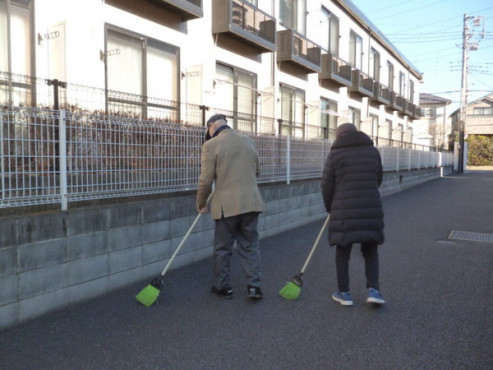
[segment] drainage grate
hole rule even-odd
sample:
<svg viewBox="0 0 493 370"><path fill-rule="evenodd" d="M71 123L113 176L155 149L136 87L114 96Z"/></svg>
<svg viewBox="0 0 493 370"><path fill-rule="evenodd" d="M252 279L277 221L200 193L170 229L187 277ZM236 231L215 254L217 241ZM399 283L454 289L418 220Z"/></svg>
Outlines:
<svg viewBox="0 0 493 370"><path fill-rule="evenodd" d="M473 241L489 243L493 243L493 234L462 231L458 231L452 230L449 235L448 239L462 240L469 241Z"/></svg>

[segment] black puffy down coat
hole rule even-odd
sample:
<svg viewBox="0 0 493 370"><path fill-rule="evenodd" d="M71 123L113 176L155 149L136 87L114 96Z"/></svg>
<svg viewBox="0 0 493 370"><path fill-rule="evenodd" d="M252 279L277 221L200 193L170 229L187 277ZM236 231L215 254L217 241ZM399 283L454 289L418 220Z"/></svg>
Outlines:
<svg viewBox="0 0 493 370"><path fill-rule="evenodd" d="M380 193L378 189L381 184L383 174L381 157L378 151L373 145L371 138L363 132L355 131L340 136L334 141L324 166L321 186L323 199L326 210L330 213L329 228L329 244L345 246L354 243L361 243L374 240L381 245L384 241L384 216Z"/></svg>

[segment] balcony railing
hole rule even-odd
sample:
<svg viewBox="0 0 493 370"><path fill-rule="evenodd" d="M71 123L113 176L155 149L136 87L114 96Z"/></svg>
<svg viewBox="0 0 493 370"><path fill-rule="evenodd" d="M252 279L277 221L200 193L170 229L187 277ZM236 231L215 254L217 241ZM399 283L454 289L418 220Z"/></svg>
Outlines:
<svg viewBox="0 0 493 370"><path fill-rule="evenodd" d="M390 107L395 111L397 111L402 112L404 108L404 101L403 97L398 94L394 91L391 92L391 96Z"/></svg>
<svg viewBox="0 0 493 370"><path fill-rule="evenodd" d="M327 82L327 84L336 87L352 87L352 67L346 62L339 58L334 56L329 53L321 55L321 66L322 70L319 74L319 80L323 80Z"/></svg>
<svg viewBox="0 0 493 370"><path fill-rule="evenodd" d="M391 101L390 96L390 90L381 83L377 81L375 81L373 85L373 95L372 100L385 105L389 106Z"/></svg>
<svg viewBox="0 0 493 370"><path fill-rule="evenodd" d="M181 15L183 19L188 20L199 18L203 17L203 7L202 0L161 0L153 2L176 13Z"/></svg>
<svg viewBox="0 0 493 370"><path fill-rule="evenodd" d="M276 50L276 20L271 16L243 0L213 0L212 11L212 33L215 34L229 36L240 40L256 48L261 52L272 52Z"/></svg>
<svg viewBox="0 0 493 370"><path fill-rule="evenodd" d="M364 96L373 97L373 86L374 80L367 75L358 70L352 70L352 86L350 87L350 91Z"/></svg>
<svg viewBox="0 0 493 370"><path fill-rule="evenodd" d="M404 99L404 114L405 114L411 118L414 118L415 110L415 105L406 99Z"/></svg>
<svg viewBox="0 0 493 370"><path fill-rule="evenodd" d="M277 62L288 62L304 70L308 73L320 73L322 69L321 66L321 47L313 42L309 40L302 35L291 29L290 29L277 32Z"/></svg>

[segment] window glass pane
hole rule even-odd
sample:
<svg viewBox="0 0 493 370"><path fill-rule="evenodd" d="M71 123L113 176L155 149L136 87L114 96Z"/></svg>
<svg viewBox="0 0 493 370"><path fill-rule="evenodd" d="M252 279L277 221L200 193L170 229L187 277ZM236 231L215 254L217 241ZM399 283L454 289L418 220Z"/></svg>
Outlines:
<svg viewBox="0 0 493 370"><path fill-rule="evenodd" d="M216 74L218 81L215 87L215 94L216 102L220 104L221 108L234 112L234 79L233 70L227 67L218 65L216 69Z"/></svg>
<svg viewBox="0 0 493 370"><path fill-rule="evenodd" d="M293 3L295 7L297 16L295 30L296 28L296 31L304 35L306 34L306 4L305 0L294 0Z"/></svg>
<svg viewBox="0 0 493 370"><path fill-rule="evenodd" d="M255 93L254 88L255 88L253 76L250 74L238 72L238 112L241 113L254 114L254 105Z"/></svg>
<svg viewBox="0 0 493 370"><path fill-rule="evenodd" d="M108 75L108 89L141 95L143 95L142 78L143 74L142 67L142 41L138 39L132 38L127 36L109 32L108 37L106 56Z"/></svg>
<svg viewBox="0 0 493 370"><path fill-rule="evenodd" d="M349 48L349 63L353 66L355 66L355 61L356 39L356 35L352 32L350 33Z"/></svg>
<svg viewBox="0 0 493 370"><path fill-rule="evenodd" d="M329 50L332 55L337 56L338 56L339 44L339 20L333 16L332 16L330 20L330 45Z"/></svg>
<svg viewBox="0 0 493 370"><path fill-rule="evenodd" d="M280 0L280 20L283 25L287 28L294 28L293 20L293 16L294 12L293 3L296 0Z"/></svg>
<svg viewBox="0 0 493 370"><path fill-rule="evenodd" d="M324 8L322 8L321 15L321 46L326 49L329 50L330 46L330 13Z"/></svg>
<svg viewBox="0 0 493 370"><path fill-rule="evenodd" d="M280 135L291 135L291 129L293 112L294 94L293 90L283 86L281 88L281 114L282 124L280 128Z"/></svg>
<svg viewBox="0 0 493 370"><path fill-rule="evenodd" d="M405 77L404 73L400 72L399 75L399 94L402 96L404 96L405 90Z"/></svg>
<svg viewBox="0 0 493 370"><path fill-rule="evenodd" d="M11 38L11 72L18 74L29 75L31 74L30 51L31 38L30 33L29 9L24 7L18 6L11 4L11 30L10 34Z"/></svg>
<svg viewBox="0 0 493 370"><path fill-rule="evenodd" d="M177 55L176 51L168 50L165 48L160 48L148 46L147 55L147 96L154 97L161 99L176 101L178 100L178 95Z"/></svg>
<svg viewBox="0 0 493 370"><path fill-rule="evenodd" d="M392 63L388 62L388 86L390 90L393 90L394 86L394 67Z"/></svg>
<svg viewBox="0 0 493 370"><path fill-rule="evenodd" d="M355 66L356 68L361 70L362 68L362 38L358 36L356 36L356 40L355 59L356 63Z"/></svg>

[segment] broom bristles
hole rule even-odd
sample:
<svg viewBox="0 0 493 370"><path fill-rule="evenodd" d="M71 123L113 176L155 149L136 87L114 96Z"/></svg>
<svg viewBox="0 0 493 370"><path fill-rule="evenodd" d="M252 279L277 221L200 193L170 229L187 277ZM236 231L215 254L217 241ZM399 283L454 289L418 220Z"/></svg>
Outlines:
<svg viewBox="0 0 493 370"><path fill-rule="evenodd" d="M294 300L298 298L300 294L301 288L301 287L294 282L290 281L279 291L279 295L285 299L288 300Z"/></svg>
<svg viewBox="0 0 493 370"><path fill-rule="evenodd" d="M137 294L135 298L143 305L147 307L148 307L154 303L157 299L161 291L151 284L149 284L138 294Z"/></svg>

